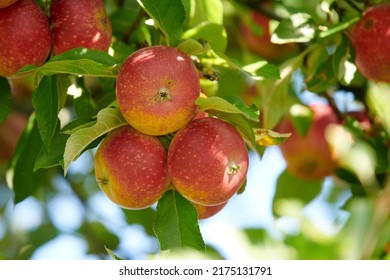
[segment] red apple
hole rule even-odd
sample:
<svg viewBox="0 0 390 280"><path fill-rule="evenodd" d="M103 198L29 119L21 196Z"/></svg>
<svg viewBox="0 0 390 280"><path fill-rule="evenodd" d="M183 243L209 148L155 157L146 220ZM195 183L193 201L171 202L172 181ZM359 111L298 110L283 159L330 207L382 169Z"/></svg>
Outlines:
<svg viewBox="0 0 390 280"><path fill-rule="evenodd" d="M315 180L322 179L332 174L336 167L336 162L325 137L325 131L328 125L338 123L338 117L330 106L321 104L313 104L308 107L313 111L314 115L311 125L305 136L301 136L297 131L289 118L284 119L277 129L278 132L285 133L293 133L285 142L280 145L280 148L287 165L287 170L292 174L302 179Z"/></svg>
<svg viewBox="0 0 390 280"><path fill-rule="evenodd" d="M51 39L49 22L45 15L36 2L32 0L20 0L7 8L0 9L0 76L8 77L14 74L26 65L31 64L39 66L44 63L50 52L51 46Z"/></svg>
<svg viewBox="0 0 390 280"><path fill-rule="evenodd" d="M126 59L121 68L117 79L116 94L119 108L124 117L131 126L144 133L152 135L164 135L177 131L193 119L197 111L197 107L194 102L200 95L200 87L198 73L190 58L175 48L164 46L153 46L141 49L135 52Z"/></svg>
<svg viewBox="0 0 390 280"><path fill-rule="evenodd" d="M4 8L11 5L17 1L19 0L0 0L0 9Z"/></svg>
<svg viewBox="0 0 390 280"><path fill-rule="evenodd" d="M28 119L24 114L14 111L13 111L4 122L0 124L0 161L7 161L11 159L15 150L18 141L27 123Z"/></svg>
<svg viewBox="0 0 390 280"><path fill-rule="evenodd" d="M198 214L198 220L210 218L218 213L226 206L227 202L217 205L209 206L207 206L193 203L194 206Z"/></svg>
<svg viewBox="0 0 390 280"><path fill-rule="evenodd" d="M269 25L270 19L267 17L255 11L250 11L250 19L254 26L250 25L244 21L241 21L240 26L241 35L244 40L245 44L249 50L272 62L280 62L297 52L298 49L296 45L291 43L285 44L275 44L271 42L270 26Z"/></svg>
<svg viewBox="0 0 390 280"><path fill-rule="evenodd" d="M115 203L123 208L134 209L140 209L148 207L158 201L169 186L169 180L167 168L167 154L161 142L156 137L147 135L137 131L128 125L115 130L108 135L100 145L96 153L95 160L95 175L98 183L105 194Z"/></svg>
<svg viewBox="0 0 390 280"><path fill-rule="evenodd" d="M356 54L355 63L360 72L369 79L385 82L390 82L390 4L381 4L383 5L373 6L366 10L362 18L355 24L353 26L350 33L350 38Z"/></svg>
<svg viewBox="0 0 390 280"><path fill-rule="evenodd" d="M82 47L92 49L107 51L111 43L112 35L112 28L109 19L107 15L105 6L103 0L52 0L50 9L52 25L53 25L53 50L56 55L60 54L74 48Z"/></svg>
<svg viewBox="0 0 390 280"><path fill-rule="evenodd" d="M179 192L191 202L207 206L221 204L225 202L235 194L240 188L245 180L248 169L248 153L244 142L241 136L233 126L219 119L209 117L194 120L176 133L170 145L168 152L168 168L172 182L177 191Z"/></svg>

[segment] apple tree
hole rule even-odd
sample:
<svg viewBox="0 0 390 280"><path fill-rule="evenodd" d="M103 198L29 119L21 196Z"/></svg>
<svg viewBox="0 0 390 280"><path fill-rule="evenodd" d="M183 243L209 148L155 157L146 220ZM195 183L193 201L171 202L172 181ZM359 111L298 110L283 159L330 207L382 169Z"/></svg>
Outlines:
<svg viewBox="0 0 390 280"><path fill-rule="evenodd" d="M240 229L248 245L259 250L273 246L281 252L277 257L287 259L390 259L390 179L389 175L390 115L390 2L386 0L272 0L266 1L244 0L18 0L0 2L0 230L0 259L30 259L39 248L65 233L82 238L87 245L87 253L96 258L141 258L122 247L124 226L135 226L154 243L144 254L165 256L167 252L180 259L180 252L195 252L198 258L225 258L222 252L207 243L202 231L203 219L217 219L233 199L243 199L251 180L248 171L257 168L248 155L254 156L261 162L269 156L268 149L280 149L286 168L278 176L275 185L262 185L273 192L270 211L275 225L286 219L298 225L297 231L274 228L274 232L260 227ZM334 213L334 231L330 234L319 232L304 212L316 200L320 200L335 213L344 213L344 219ZM77 223L68 230L57 224L69 209L54 214L50 205L67 196L73 197L77 205ZM15 226L14 209L29 201L40 214L34 226L22 229ZM95 199L101 194L121 216L118 222L105 218ZM252 258L274 258L274 255L253 253ZM21 223L30 219L27 212Z"/></svg>

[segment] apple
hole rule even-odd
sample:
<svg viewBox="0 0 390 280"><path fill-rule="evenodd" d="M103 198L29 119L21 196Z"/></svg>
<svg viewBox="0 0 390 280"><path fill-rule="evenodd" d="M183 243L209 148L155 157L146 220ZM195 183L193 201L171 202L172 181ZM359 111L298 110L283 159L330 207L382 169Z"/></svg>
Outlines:
<svg viewBox="0 0 390 280"><path fill-rule="evenodd" d="M17 1L19 0L1 0L0 3L0 9L4 8L11 5Z"/></svg>
<svg viewBox="0 0 390 280"><path fill-rule="evenodd" d="M141 132L151 135L165 135L177 131L193 119L197 111L197 107L194 102L200 95L200 86L198 74L196 69L190 58L175 48L166 46L153 46L143 48L133 53L126 59L121 68L118 75L116 87L116 95L120 111L129 124Z"/></svg>
<svg viewBox="0 0 390 280"><path fill-rule="evenodd" d="M237 130L231 125L219 119L211 117L195 119L186 126L177 132L173 138L168 151L168 168L172 183L177 191L190 201L194 203L208 206L221 204L226 202L230 198L237 192L245 181L248 169L248 154L245 143Z"/></svg>
<svg viewBox="0 0 390 280"><path fill-rule="evenodd" d="M10 6L0 9L0 76L10 77L26 65L31 64L38 66L44 63L50 53L51 45L51 39L49 22L45 15L37 3L32 0L20 0Z"/></svg>
<svg viewBox="0 0 390 280"><path fill-rule="evenodd" d="M170 184L167 167L167 153L162 144L157 137L146 135L129 126L123 126L113 131L102 141L97 150L94 163L95 169L95 175L98 183L102 190L111 201L124 208L131 209L142 209L150 206L159 200L163 194L168 188Z"/></svg>
<svg viewBox="0 0 390 280"><path fill-rule="evenodd" d="M370 132L372 127L371 121L365 111L348 111L347 113L346 111L346 116L351 118L357 121L357 123L361 130L365 132Z"/></svg>
<svg viewBox="0 0 390 280"><path fill-rule="evenodd" d="M226 206L227 202L225 202L219 205L207 206L193 203L194 206L198 214L198 220L210 218L218 213Z"/></svg>
<svg viewBox="0 0 390 280"><path fill-rule="evenodd" d="M0 124L0 161L9 161L12 157L14 153L17 143L26 125L28 120L25 115L16 111L12 111L9 115L5 121Z"/></svg>
<svg viewBox="0 0 390 280"><path fill-rule="evenodd" d="M359 70L366 78L381 82L390 82L390 4L384 4L371 7L365 11L362 18L357 23L352 26L349 36L352 44L355 50L355 64Z"/></svg>
<svg viewBox="0 0 390 280"><path fill-rule="evenodd" d="M50 10L52 24L53 50L56 55L63 53L73 48L83 47L86 48L104 51L108 51L112 37L112 29L110 21L107 15L105 6L103 0L52 0Z"/></svg>
<svg viewBox="0 0 390 280"><path fill-rule="evenodd" d="M240 31L245 44L249 50L259 55L265 59L275 63L280 62L291 56L297 52L298 48L296 44L289 43L287 44L275 44L271 42L270 25L270 18L255 11L250 11L250 20L254 26L252 26L248 23L242 20L241 19L240 26Z"/></svg>
<svg viewBox="0 0 390 280"><path fill-rule="evenodd" d="M338 120L337 116L333 110L329 105L321 104L313 104L308 106L313 112L314 114L312 122L305 136L300 135L295 128L289 118L285 118L277 128L277 131L283 133L292 133L292 135L284 142L279 146L287 165L287 170L292 174L302 179L313 180L318 180L323 179L333 173L337 165L335 159L328 143L325 137L326 128L331 124L337 124Z"/></svg>

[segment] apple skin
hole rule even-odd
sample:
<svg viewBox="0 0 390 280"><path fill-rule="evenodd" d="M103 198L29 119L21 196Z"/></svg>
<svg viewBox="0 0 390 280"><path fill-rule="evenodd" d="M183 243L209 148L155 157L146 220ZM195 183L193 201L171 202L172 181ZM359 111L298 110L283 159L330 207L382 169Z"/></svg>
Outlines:
<svg viewBox="0 0 390 280"><path fill-rule="evenodd" d="M103 140L98 149L95 156L95 175L98 183L102 190L111 201L124 208L131 209L141 209L146 208L157 202L168 188L170 184L167 167L167 153L162 144L156 137L147 135L137 131L133 128L129 126L124 126L113 131Z"/></svg>
<svg viewBox="0 0 390 280"><path fill-rule="evenodd" d="M63 53L73 48L84 47L84 48L93 49L104 51L108 51L112 37L112 27L108 16L107 15L104 3L102 0L52 0L50 10L52 24L53 50L56 55Z"/></svg>
<svg viewBox="0 0 390 280"><path fill-rule="evenodd" d="M314 117L310 127L306 135L302 136L297 132L292 123L288 118L285 118L277 128L276 131L283 133L292 133L292 135L284 142L279 146L287 165L287 170L292 174L302 179L311 180L320 180L332 174L337 166L335 158L325 137L325 132L328 125L338 123L338 117L330 106L322 104L313 104L308 106L314 112Z"/></svg>
<svg viewBox="0 0 390 280"><path fill-rule="evenodd" d="M390 4L383 4L381 5L371 7L365 11L363 16L357 23L352 26L349 36L356 53L355 62L356 65L359 70L366 78L381 82L390 82Z"/></svg>
<svg viewBox="0 0 390 280"><path fill-rule="evenodd" d="M297 45L292 43L284 44L275 44L271 42L271 35L269 31L269 18L259 13L254 11L250 11L250 17L254 24L256 24L261 30L257 34L248 24L241 20L240 26L240 30L245 44L249 50L272 62L277 63L282 61L296 53L297 53L298 49Z"/></svg>
<svg viewBox="0 0 390 280"><path fill-rule="evenodd" d="M198 214L198 219L201 220L209 218L215 215L221 211L227 204L227 202L224 202L224 203L217 205L210 206L206 206L198 204L193 203L194 206Z"/></svg>
<svg viewBox="0 0 390 280"><path fill-rule="evenodd" d="M211 117L195 119L182 129L177 132L172 140L168 152L168 168L171 180L177 191L189 200L194 203L208 206L221 204L229 200L240 188L245 181L248 169L248 152L245 144L241 136L233 126L221 120Z"/></svg>
<svg viewBox="0 0 390 280"><path fill-rule="evenodd" d="M4 8L11 5L17 1L19 0L1 0L0 3L0 9Z"/></svg>
<svg viewBox="0 0 390 280"><path fill-rule="evenodd" d="M12 111L5 121L0 124L0 161L9 161L12 157L14 153L17 143L27 124L28 118L23 114L16 111Z"/></svg>
<svg viewBox="0 0 390 280"><path fill-rule="evenodd" d="M193 119L197 111L197 107L194 102L200 95L200 86L198 74L196 69L190 58L175 48L164 46L153 46L140 49L128 57L123 64L118 75L116 89L116 95L120 111L129 124L141 132L151 135L165 135L177 131Z"/></svg>
<svg viewBox="0 0 390 280"><path fill-rule="evenodd" d="M47 18L37 3L32 0L20 0L10 6L0 9L0 76L10 77L26 65L30 64L38 66L43 64L49 55L51 48L51 39L50 26Z"/></svg>

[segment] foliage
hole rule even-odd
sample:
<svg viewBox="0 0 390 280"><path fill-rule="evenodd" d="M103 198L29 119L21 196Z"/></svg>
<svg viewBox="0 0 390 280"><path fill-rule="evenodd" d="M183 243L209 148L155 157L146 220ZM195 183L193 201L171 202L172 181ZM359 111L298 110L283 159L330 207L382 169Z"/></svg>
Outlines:
<svg viewBox="0 0 390 280"><path fill-rule="evenodd" d="M244 229L240 232L240 241L251 258L318 259L390 259L390 183L389 179L390 85L367 80L361 75L354 64L354 50L348 38L349 28L359 19L366 8L384 1L328 0L303 1L163 0L158 1L148 0L106 0L105 4L111 21L114 35L109 53L95 50L73 49L61 55L51 57L41 66L27 65L11 78L15 79L31 75L34 83L32 97L15 98L5 78L0 77L0 122L4 121L11 110L20 110L29 115L29 120L10 162L0 162L0 230L0 259L31 259L35 250L59 236L69 234L86 240L88 253L97 258L140 258L169 251L178 258L196 250L190 257L209 258L224 258L222 253L206 244L202 236L194 207L175 190L168 191L155 207L137 211L114 208L120 224L111 224L110 219L99 212L100 191L94 178L92 163L94 150L107 133L125 123L117 107L115 96L115 81L122 62L134 51L146 45L168 45L177 48L191 56L201 75L200 80L204 94L196 102L200 109L234 125L245 139L249 151L263 157L269 147L281 144L289 135L276 132L277 124L288 114L293 105L307 105L314 100L330 104L337 112L344 126L351 134L354 140L350 143L334 134L332 143L334 150L342 154L342 159L333 177L314 182L297 178L285 171L281 173L275 186L261 186L268 189L276 187L272 202L272 210L275 220L273 229L254 228ZM295 51L281 61L266 58L248 48L239 21L253 10L270 17L274 28L270 40L275 44L294 44ZM347 218L335 221L332 234L320 232L304 213L316 199L321 199L328 207L348 214ZM73 197L72 203L79 205L80 221L68 230L57 227L49 206L59 196ZM27 201L34 204L43 212L39 223L21 231L12 224L12 215L18 205ZM123 226L130 232L140 229L149 243L149 248L138 254L126 250L121 243ZM369 130L363 129L357 121L347 117L347 112L357 109L365 112L371 123ZM296 232L277 227L288 219L299 225ZM294 125L304 130L311 121L306 118L296 118ZM45 11L50 1L38 1ZM173 135L166 135L162 140L168 143Z"/></svg>

